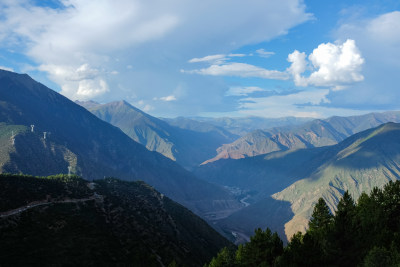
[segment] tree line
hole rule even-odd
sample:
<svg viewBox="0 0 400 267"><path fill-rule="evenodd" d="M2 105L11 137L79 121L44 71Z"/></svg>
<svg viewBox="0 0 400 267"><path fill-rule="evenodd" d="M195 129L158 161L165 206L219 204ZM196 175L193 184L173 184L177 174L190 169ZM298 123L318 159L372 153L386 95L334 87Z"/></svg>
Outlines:
<svg viewBox="0 0 400 267"><path fill-rule="evenodd" d="M363 192L356 203L346 190L338 203L336 213L332 214L323 198L319 199L314 208L309 224L309 229L305 233L297 232L285 247L276 232L274 233L268 228L264 231L260 229L255 230L255 234L251 237L250 242L234 247L225 247L214 257L210 263L205 265L210 267L223 266L348 266L400 266L400 181L390 181L383 189L375 188L368 194Z"/></svg>

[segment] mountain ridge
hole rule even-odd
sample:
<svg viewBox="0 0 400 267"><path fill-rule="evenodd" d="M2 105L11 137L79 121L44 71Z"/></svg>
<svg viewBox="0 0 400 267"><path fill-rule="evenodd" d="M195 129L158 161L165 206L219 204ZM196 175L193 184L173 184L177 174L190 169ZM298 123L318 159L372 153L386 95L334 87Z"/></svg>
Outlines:
<svg viewBox="0 0 400 267"><path fill-rule="evenodd" d="M223 144L232 141L238 137L230 133L221 128L204 123L200 123L182 128L171 125L165 121L154 117L138 109L127 102L123 100L102 104L93 104L93 102L77 102L101 119L119 128L126 134L134 140L144 145L148 149L152 151L156 151L177 162L188 169L199 164L211 156L215 155L216 148Z"/></svg>
<svg viewBox="0 0 400 267"><path fill-rule="evenodd" d="M336 144L353 134L379 125L388 122L400 122L400 110L380 113L373 113L357 116L343 117L335 116L324 120L319 119L296 126L292 126L273 128L265 130L257 130L242 137L232 143L223 145L217 149L217 156L206 161L202 164L205 164L222 159L231 158L236 159L270 153L276 151L301 148L318 147Z"/></svg>
<svg viewBox="0 0 400 267"><path fill-rule="evenodd" d="M227 207L240 208L240 204L227 192L219 187L202 181L176 163L155 152L148 151L144 146L133 141L118 128L99 119L84 108L74 103L63 96L35 81L27 75L19 74L1 70L0 75L0 122L3 122L2 126L21 128L21 132L15 134L15 144L11 145L10 140L11 132L4 132L3 141L11 158L11 162L6 160L7 156L1 156L4 160L0 165L2 172L8 172L45 175L68 172L68 166L72 167L73 172L89 180L96 179L106 176L112 176L127 180L144 180L158 190L180 203L189 207L199 214L223 208L219 203L224 203ZM35 158L37 164L26 164ZM30 125L36 125L31 133ZM45 139L43 132L48 133Z"/></svg>
<svg viewBox="0 0 400 267"><path fill-rule="evenodd" d="M240 233L249 237L255 227L269 227L278 232L283 237L289 238L298 231L304 232L307 227L313 206L322 196L333 213L340 198L347 189L355 200L364 192L368 193L375 186L380 188L388 182L400 179L400 123L386 123L377 127L363 131L349 137L337 144L332 146L273 152L263 155L234 160L230 159L218 161L201 166L194 172L200 177L214 183L238 188L248 194L253 201L250 205L217 222L218 226L225 230Z"/></svg>

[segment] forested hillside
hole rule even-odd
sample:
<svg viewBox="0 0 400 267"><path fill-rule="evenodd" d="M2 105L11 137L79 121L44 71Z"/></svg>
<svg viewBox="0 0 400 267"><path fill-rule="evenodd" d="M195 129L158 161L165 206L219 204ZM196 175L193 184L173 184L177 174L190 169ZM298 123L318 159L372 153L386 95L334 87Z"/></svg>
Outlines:
<svg viewBox="0 0 400 267"><path fill-rule="evenodd" d="M238 249L231 247L224 248L207 266L211 267L224 266L327 266L400 266L400 181L390 182L382 189L374 188L370 194L362 193L356 202L347 191L338 203L336 211L334 215L321 197L314 207L308 229L305 234L299 232L292 237L289 243L285 247L276 233L272 233L270 229L263 230L257 229L251 238L250 242L239 246Z"/></svg>
<svg viewBox="0 0 400 267"><path fill-rule="evenodd" d="M46 177L0 174L0 262L2 266L52 266L56 265L105 266L117 265L136 266L166 266L171 263L188 266L201 266L223 247L230 244L204 221L182 206L174 202L143 182L126 182L111 178L88 182L76 176L61 175Z"/></svg>

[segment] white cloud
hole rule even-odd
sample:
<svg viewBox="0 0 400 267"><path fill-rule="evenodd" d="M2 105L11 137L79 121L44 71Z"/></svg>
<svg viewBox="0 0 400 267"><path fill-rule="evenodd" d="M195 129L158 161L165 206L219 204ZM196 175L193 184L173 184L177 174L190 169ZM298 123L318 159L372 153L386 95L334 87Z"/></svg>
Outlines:
<svg viewBox="0 0 400 267"><path fill-rule="evenodd" d="M244 54L230 54L227 56L232 57L244 57L248 55Z"/></svg>
<svg viewBox="0 0 400 267"><path fill-rule="evenodd" d="M189 61L190 63L199 62L209 62L211 65L207 68L191 70L182 70L182 72L187 73L217 76L225 76L254 77L268 79L287 80L291 74L296 86L310 86L308 85L327 87L333 87L341 89L346 85L361 81L365 78L361 73L361 68L364 62L364 59L355 44L355 41L349 39L342 44L337 44L327 43L321 44L309 55L308 60L306 54L296 50L288 56L287 60L292 64L286 71L270 70L245 63L230 62L226 62L229 58L225 55L214 55L201 58L195 58ZM274 52L268 52L262 49L255 51L265 57L270 56ZM303 75L308 69L312 72L307 78Z"/></svg>
<svg viewBox="0 0 400 267"><path fill-rule="evenodd" d="M269 70L249 64L245 63L238 63L232 62L234 63L229 63L221 65L212 65L207 68L200 69L187 71L182 69L182 72L206 75L219 76L228 76L249 77L253 77L269 79L285 80L289 79L289 74L275 70Z"/></svg>
<svg viewBox="0 0 400 267"><path fill-rule="evenodd" d="M3 70L14 72L13 68L6 67L4 66L0 66L0 69Z"/></svg>
<svg viewBox="0 0 400 267"><path fill-rule="evenodd" d="M285 95L275 95L267 97L255 98L250 97L241 99L240 106L238 112L243 115L251 115L265 117L282 117L289 116L304 117L323 118L335 115L344 116L364 114L370 111L364 110L354 110L350 109L329 107L322 105L330 103L330 101L327 97L329 93L329 89L316 89L316 90L296 92L296 93Z"/></svg>
<svg viewBox="0 0 400 267"><path fill-rule="evenodd" d="M288 61L292 63L288 70L293 75L296 86L306 86L310 85L319 86L327 86L332 87L340 85L344 85L362 81L364 77L361 73L361 68L364 62L364 59L356 45L354 40L347 39L343 44L337 44L328 43L320 44L308 57L311 74L307 77L302 76L307 67L307 62L305 53L301 53L296 50L288 56Z"/></svg>
<svg viewBox="0 0 400 267"><path fill-rule="evenodd" d="M211 55L200 58L194 58L188 61L190 63L194 63L205 62L213 64L222 64L229 60L233 57L244 57L247 55L245 54L231 54L227 55L223 54L219 54L215 55Z"/></svg>
<svg viewBox="0 0 400 267"><path fill-rule="evenodd" d="M266 91L264 89L257 87L230 87L228 91L225 94L225 96L245 96L254 92Z"/></svg>
<svg viewBox="0 0 400 267"><path fill-rule="evenodd" d="M150 111L154 110L154 107L148 104L146 104L143 108L142 106L142 110L146 112L150 112Z"/></svg>
<svg viewBox="0 0 400 267"><path fill-rule="evenodd" d="M371 18L355 19L351 17L342 21L338 28L334 33L334 37L339 40L354 39L362 54L365 59L365 63L362 71L365 78L362 82L352 85L350 90L346 90L346 93L339 91L332 93L332 99L338 104L347 105L355 105L361 107L374 107L377 109L387 109L396 110L400 109L398 101L400 97L400 91L398 86L400 63L400 11L393 11Z"/></svg>
<svg viewBox="0 0 400 267"><path fill-rule="evenodd" d="M84 64L79 67L68 77L66 77L67 80L72 81L80 81L89 79L93 79L99 76L99 70L90 67L89 64Z"/></svg>
<svg viewBox="0 0 400 267"><path fill-rule="evenodd" d="M82 98L86 99L90 99L98 95L100 95L108 91L108 86L107 84L104 80L100 79L98 81L90 80L83 80L79 82L79 84L78 89L76 93L78 97L78 98L82 99Z"/></svg>
<svg viewBox="0 0 400 267"><path fill-rule="evenodd" d="M168 102L172 101L176 101L178 99L173 95L168 95L170 96L160 97L159 100L160 100Z"/></svg>
<svg viewBox="0 0 400 267"><path fill-rule="evenodd" d="M288 55L288 59L287 60L292 63L290 67L288 68L288 72L292 74L296 85L301 86L306 86L307 82L306 78L302 77L301 74L305 72L307 68L307 64L306 55L304 52L300 52L296 50L294 52Z"/></svg>
<svg viewBox="0 0 400 267"><path fill-rule="evenodd" d="M139 108L145 112L148 112L154 110L154 107L142 100L140 100L133 104L133 105Z"/></svg>
<svg viewBox="0 0 400 267"><path fill-rule="evenodd" d="M59 85L64 95L71 98L96 95L99 102L115 100L134 94L140 99L150 100L156 95L162 95L164 88L175 88L180 84L185 84L185 88L190 88L184 105L179 106L181 112L186 112L196 104L196 110L201 110L203 105L199 99L207 98L216 99L225 92L221 88L226 88L226 84L210 82L216 80L209 77L188 77L176 70L187 67L187 60L198 55L225 55L229 58L245 55L229 54L237 49L246 45L264 42L285 34L293 27L310 19L313 15L306 13L305 4L300 0L253 0L251 4L238 0L171 1L118 0L87 1L83 0L64 0L60 1L65 7L55 9L33 5L39 1L22 0L18 1L4 1L0 2L0 46L10 48L29 57L40 70L48 74L49 79ZM235 65L248 70L244 75L283 78L281 73L255 67ZM164 108L167 112L171 108L159 105L153 109ZM77 71L86 64L88 68ZM108 75L113 71L119 72L115 75ZM220 68L235 68L233 65Z"/></svg>
<svg viewBox="0 0 400 267"><path fill-rule="evenodd" d="M189 63L207 62L223 62L227 60L227 59L226 55L220 54L218 55L211 55L200 58L194 58L190 60L189 59Z"/></svg>
<svg viewBox="0 0 400 267"><path fill-rule="evenodd" d="M256 51L256 52L259 56L267 58L273 55L275 55L275 53L276 52L266 51L263 49L259 49L257 50Z"/></svg>
<svg viewBox="0 0 400 267"><path fill-rule="evenodd" d="M400 26L400 11L395 11L393 12L387 13L380 16L371 20L368 24L366 30L369 34L370 37L374 38L378 41L383 42L390 44L395 44L400 45L400 36L399 32Z"/></svg>
<svg viewBox="0 0 400 267"><path fill-rule="evenodd" d="M43 65L39 66L39 70L47 72L53 80L62 85L61 88L61 93L66 96L73 100L89 100L95 97L97 97L109 92L109 87L106 81L102 77L102 72L92 67L88 64L84 64L76 68L70 66L52 65Z"/></svg>

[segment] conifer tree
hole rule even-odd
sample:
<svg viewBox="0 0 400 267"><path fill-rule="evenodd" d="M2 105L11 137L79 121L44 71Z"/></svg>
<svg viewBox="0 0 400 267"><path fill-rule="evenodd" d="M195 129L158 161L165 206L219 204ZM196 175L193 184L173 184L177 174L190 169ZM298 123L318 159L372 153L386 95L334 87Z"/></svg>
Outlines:
<svg viewBox="0 0 400 267"><path fill-rule="evenodd" d="M332 224L333 220L333 216L330 211L329 208L323 198L319 198L318 202L314 208L309 224L309 231L312 232L325 232Z"/></svg>

